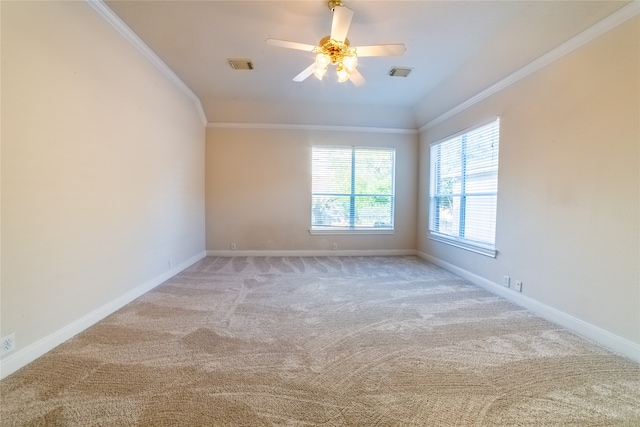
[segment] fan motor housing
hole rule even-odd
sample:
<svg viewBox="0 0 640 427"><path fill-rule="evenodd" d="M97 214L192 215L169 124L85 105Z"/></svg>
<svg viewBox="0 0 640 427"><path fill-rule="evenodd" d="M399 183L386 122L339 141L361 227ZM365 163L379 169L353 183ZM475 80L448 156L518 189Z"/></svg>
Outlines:
<svg viewBox="0 0 640 427"><path fill-rule="evenodd" d="M327 36L320 40L317 52L327 54L331 60L331 63L335 65L341 57L345 56L349 51L349 40L346 38L344 42L341 42L331 39L330 36Z"/></svg>
<svg viewBox="0 0 640 427"><path fill-rule="evenodd" d="M343 6L342 2L338 0L332 0L328 2L328 6L332 12L336 9L334 8L337 7Z"/></svg>

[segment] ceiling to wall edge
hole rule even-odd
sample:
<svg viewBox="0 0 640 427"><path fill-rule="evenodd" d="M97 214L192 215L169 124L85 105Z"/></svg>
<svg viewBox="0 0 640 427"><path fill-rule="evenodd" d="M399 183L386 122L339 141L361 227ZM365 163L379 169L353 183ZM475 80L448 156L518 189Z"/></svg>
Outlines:
<svg viewBox="0 0 640 427"><path fill-rule="evenodd" d="M627 21L640 13L640 0L633 0L612 14L528 64L460 104L428 122L416 129L320 125L257 123L234 123L208 122L207 118L199 98L135 33L130 27L126 24L101 0L84 0L95 10L127 40L136 48L155 66L182 92L194 103L199 116L203 124L208 128L276 129L297 130L347 131L360 132L403 134L420 134L440 123L471 107L479 102L537 71L594 39Z"/></svg>
<svg viewBox="0 0 640 427"><path fill-rule="evenodd" d="M198 96L189 88L153 50L125 23L101 0L84 0L96 11L132 45L139 51L186 96L194 103L199 116L203 125L207 125L208 121L200 100Z"/></svg>
<svg viewBox="0 0 640 427"><path fill-rule="evenodd" d="M409 134L418 135L418 129L400 128L389 128L375 127L355 126L333 125L288 124L284 123L240 123L218 122L208 122L206 128L222 128L245 129L282 130L322 131L332 131L369 133L398 134Z"/></svg>
<svg viewBox="0 0 640 427"><path fill-rule="evenodd" d="M528 76L584 45L594 39L617 27L640 13L640 0L633 0L612 14L546 53L472 97L455 107L428 122L419 128L419 134L467 109L477 103Z"/></svg>

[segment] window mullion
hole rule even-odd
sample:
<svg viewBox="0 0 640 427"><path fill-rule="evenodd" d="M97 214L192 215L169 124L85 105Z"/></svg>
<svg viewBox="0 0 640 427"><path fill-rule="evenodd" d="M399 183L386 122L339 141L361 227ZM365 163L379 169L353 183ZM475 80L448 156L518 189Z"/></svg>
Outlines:
<svg viewBox="0 0 640 427"><path fill-rule="evenodd" d="M441 152L442 150L440 144L437 148L438 166L435 170L436 187L435 206L435 224L440 224L440 214L442 194L441 167L440 168L441 160Z"/></svg>
<svg viewBox="0 0 640 427"><path fill-rule="evenodd" d="M466 205L467 166L467 135L462 135L461 142L461 184L460 199L459 228L459 236L465 238Z"/></svg>
<svg viewBox="0 0 640 427"><path fill-rule="evenodd" d="M350 227L353 228L355 227L355 191L356 191L355 187L356 181L355 182L356 167L356 163L355 148L356 147L352 148L351 165L351 185L350 208Z"/></svg>

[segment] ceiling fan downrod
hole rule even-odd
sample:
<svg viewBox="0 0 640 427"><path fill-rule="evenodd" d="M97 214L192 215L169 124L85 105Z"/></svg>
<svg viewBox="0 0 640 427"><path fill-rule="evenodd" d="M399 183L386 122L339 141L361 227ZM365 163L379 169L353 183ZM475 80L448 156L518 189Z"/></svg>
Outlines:
<svg viewBox="0 0 640 427"><path fill-rule="evenodd" d="M328 0L328 5L329 9L333 12L335 9L335 7L339 7L343 6L343 5L342 1L338 0L330 0L329 2Z"/></svg>

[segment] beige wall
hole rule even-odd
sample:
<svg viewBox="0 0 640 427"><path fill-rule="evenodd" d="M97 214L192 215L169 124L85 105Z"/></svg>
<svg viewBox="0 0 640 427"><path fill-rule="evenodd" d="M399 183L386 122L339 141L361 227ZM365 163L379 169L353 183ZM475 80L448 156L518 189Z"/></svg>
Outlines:
<svg viewBox="0 0 640 427"><path fill-rule="evenodd" d="M331 250L333 242L337 243L339 250L414 250L416 246L417 155L418 147L417 135L335 131L268 129L242 129L208 128L206 150L207 250L222 251L230 249L230 243L236 243L238 250L289 250L306 251ZM311 147L315 144L346 145L391 147L396 149L396 183L395 230L394 235L310 235L311 205Z"/></svg>
<svg viewBox="0 0 640 427"><path fill-rule="evenodd" d="M175 266L204 252L204 127L193 102L180 92L85 2L1 2L2 68L2 182L1 335L16 332L17 351L44 338L168 270L170 258Z"/></svg>
<svg viewBox="0 0 640 427"><path fill-rule="evenodd" d="M15 331L18 351L168 271L170 259L175 266L198 255L206 249L225 252L234 241L240 251L324 251L337 242L340 250L419 250L499 284L505 274L524 282L524 295L640 344L640 212L639 175L640 107L638 17L544 69L433 128L418 137L414 135L340 131L207 128L205 177L205 131L192 101L182 94L84 2L1 2L1 110L1 336ZM426 240L429 143L465 128L491 120L501 115L501 150L497 240L498 258L492 259ZM313 143L396 147L396 230L394 235L312 236L308 233L310 217L310 154Z"/></svg>
<svg viewBox="0 0 640 427"><path fill-rule="evenodd" d="M503 274L523 282L526 296L633 342L640 343L640 209L639 179L640 109L639 25L636 17L525 79L427 131L420 137L420 179L419 250L496 283L502 283ZM496 245L499 253L495 260L426 239L427 227L429 144L457 131L491 120L496 114L501 116L501 135L498 208Z"/></svg>

